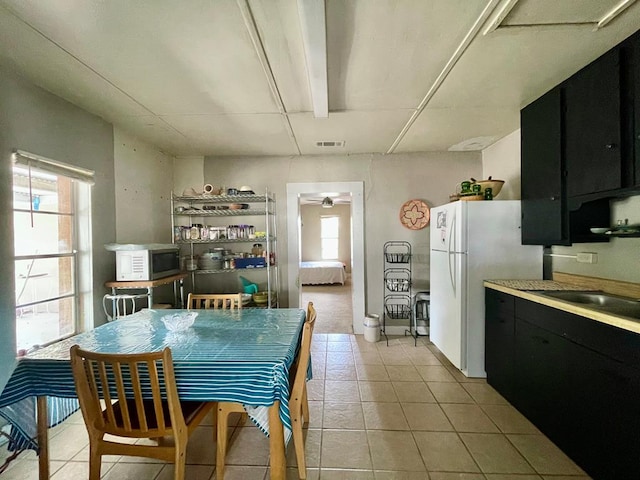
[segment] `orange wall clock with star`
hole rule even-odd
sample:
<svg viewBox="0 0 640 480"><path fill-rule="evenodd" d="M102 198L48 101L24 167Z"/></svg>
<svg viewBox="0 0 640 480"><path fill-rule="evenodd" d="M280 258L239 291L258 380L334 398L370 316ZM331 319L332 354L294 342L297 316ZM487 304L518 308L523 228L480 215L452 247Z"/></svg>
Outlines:
<svg viewBox="0 0 640 480"><path fill-rule="evenodd" d="M401 207L399 215L400 221L402 225L411 230L419 230L424 228L429 224L430 218L430 211L428 206L424 201L417 199L406 201Z"/></svg>

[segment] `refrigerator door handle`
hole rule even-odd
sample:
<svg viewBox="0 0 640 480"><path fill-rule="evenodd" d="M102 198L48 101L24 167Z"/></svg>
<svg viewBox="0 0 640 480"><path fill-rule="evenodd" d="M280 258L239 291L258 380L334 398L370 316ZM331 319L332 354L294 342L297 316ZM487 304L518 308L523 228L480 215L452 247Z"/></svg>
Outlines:
<svg viewBox="0 0 640 480"><path fill-rule="evenodd" d="M452 262L455 258L454 253L452 253L451 245L455 234L456 233L455 229L456 221L455 214L455 210L453 210L451 225L447 241L447 247L448 261L447 261L449 273L450 281L452 288L454 296L456 296L456 290L455 273L452 267Z"/></svg>

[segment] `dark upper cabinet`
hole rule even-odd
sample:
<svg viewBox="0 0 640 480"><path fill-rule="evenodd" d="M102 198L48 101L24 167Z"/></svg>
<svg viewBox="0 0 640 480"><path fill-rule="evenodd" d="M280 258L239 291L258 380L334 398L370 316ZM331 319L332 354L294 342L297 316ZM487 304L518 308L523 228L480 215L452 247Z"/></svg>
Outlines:
<svg viewBox="0 0 640 480"><path fill-rule="evenodd" d="M538 245L569 244L563 182L562 135L562 101L563 91L558 86L521 111L521 175L523 180L521 185L522 243L526 245Z"/></svg>
<svg viewBox="0 0 640 480"><path fill-rule="evenodd" d="M627 145L629 149L623 150L623 178L628 179L623 186L634 188L640 187L640 32L627 39L621 46L622 75L622 79L623 145Z"/></svg>
<svg viewBox="0 0 640 480"><path fill-rule="evenodd" d="M565 143L566 179L567 197L573 197L623 188L622 175L621 94L620 50L616 48L608 52L570 78L565 84Z"/></svg>
<svg viewBox="0 0 640 480"><path fill-rule="evenodd" d="M631 126L630 142L633 146L632 156L631 154L633 169L633 179L632 186L636 187L640 187L640 33L635 35L630 39L629 43L632 47L633 54L631 68L628 70L632 72L632 82L630 86L630 90L633 96L633 113L631 122Z"/></svg>

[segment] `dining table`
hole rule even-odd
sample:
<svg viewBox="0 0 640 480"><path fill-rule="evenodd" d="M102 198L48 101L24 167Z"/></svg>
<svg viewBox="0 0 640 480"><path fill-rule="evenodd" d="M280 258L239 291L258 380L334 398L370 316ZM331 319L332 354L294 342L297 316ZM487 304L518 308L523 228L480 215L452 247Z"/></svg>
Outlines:
<svg viewBox="0 0 640 480"><path fill-rule="evenodd" d="M286 475L285 446L291 435L291 422L288 403L289 395L289 372L298 350L306 312L301 309L244 308L235 310L220 310L146 309L54 343L19 358L18 364L0 396L0 408L9 407L22 401L36 398L37 412L36 418L14 418L12 422L24 432L26 424L35 423L39 456L39 476L41 480L49 478L48 427L57 420L51 418L51 399L76 400L76 393L70 363L70 347L77 344L83 349L104 353L140 353L171 348L179 398L186 401L222 401L242 403L253 422L269 437L271 479L284 479ZM162 320L175 315L182 316L189 312L197 314L194 323L184 331L170 331Z"/></svg>

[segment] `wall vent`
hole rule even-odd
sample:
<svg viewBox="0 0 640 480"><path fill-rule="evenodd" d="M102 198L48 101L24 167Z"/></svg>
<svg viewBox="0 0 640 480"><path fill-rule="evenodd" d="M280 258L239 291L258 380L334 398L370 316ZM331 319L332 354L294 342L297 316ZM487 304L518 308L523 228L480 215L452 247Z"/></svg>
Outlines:
<svg viewBox="0 0 640 480"><path fill-rule="evenodd" d="M316 146L319 147L344 147L345 143L345 141L316 141Z"/></svg>

